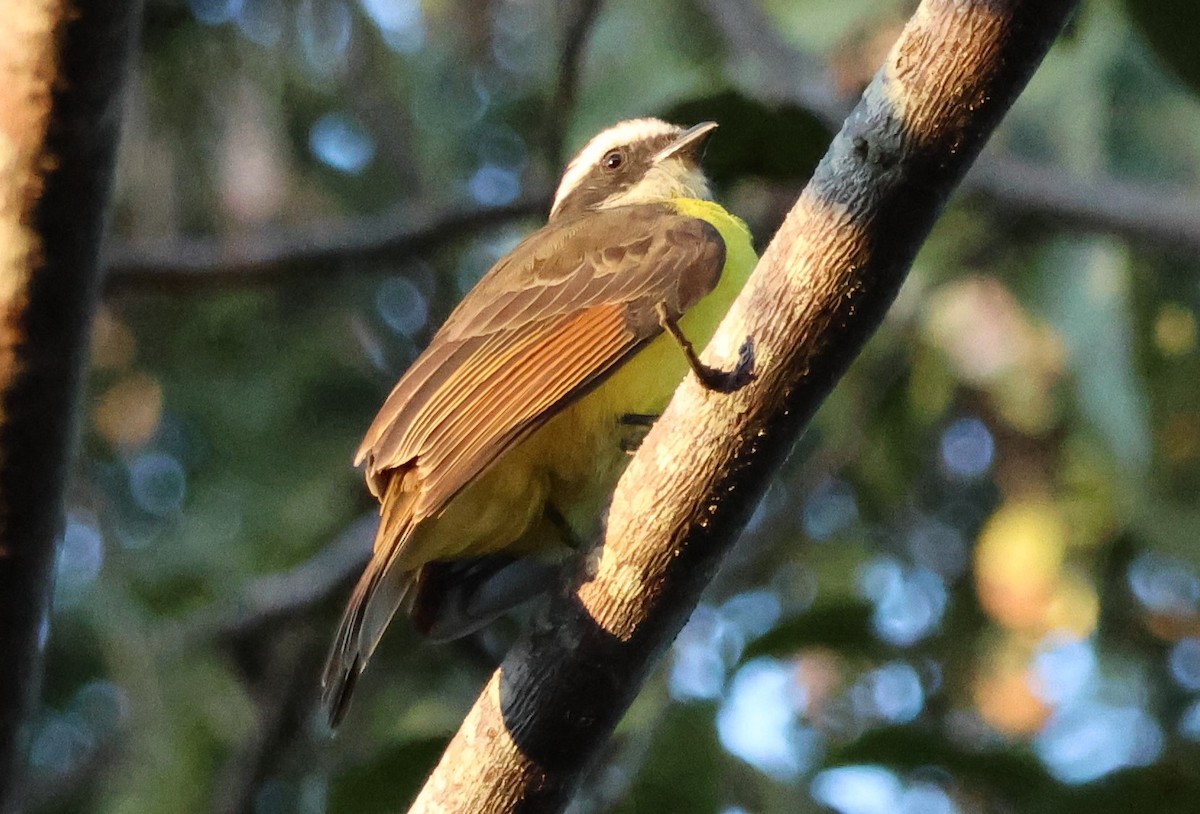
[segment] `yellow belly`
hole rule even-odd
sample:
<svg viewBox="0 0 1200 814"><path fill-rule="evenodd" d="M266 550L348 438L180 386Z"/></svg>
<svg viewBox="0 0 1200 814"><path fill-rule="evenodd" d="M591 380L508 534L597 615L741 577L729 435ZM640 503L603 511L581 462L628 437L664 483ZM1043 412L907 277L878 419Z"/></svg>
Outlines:
<svg viewBox="0 0 1200 814"><path fill-rule="evenodd" d="M425 521L411 550L422 552L421 561L483 555L504 550L516 554L553 548L564 542L559 529L545 516L550 505L568 522L576 538L588 542L599 530L601 514L629 457L623 446L631 431L620 422L625 414L659 414L688 371L687 361L674 339L664 334L649 344L588 395L572 405L502 457L484 474L454 498L439 517ZM717 287L692 308L680 321L682 330L698 349L703 349L757 262L745 224L712 202L686 199L675 202L681 213L704 219L716 227L726 243L726 263Z"/></svg>

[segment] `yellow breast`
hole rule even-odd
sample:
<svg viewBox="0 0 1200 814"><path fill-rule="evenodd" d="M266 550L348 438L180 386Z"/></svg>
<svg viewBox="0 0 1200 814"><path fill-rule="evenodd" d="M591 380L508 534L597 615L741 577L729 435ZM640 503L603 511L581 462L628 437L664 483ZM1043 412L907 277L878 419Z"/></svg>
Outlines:
<svg viewBox="0 0 1200 814"><path fill-rule="evenodd" d="M664 333L621 367L597 389L550 422L530 440L553 472L548 497L583 538L596 532L599 516L629 458L621 444L628 432L619 421L626 414L659 415L690 368L674 338ZM706 345L757 262L748 229L742 221L714 202L681 198L674 203L680 213L705 220L717 228L726 244L726 262L717 286L680 319L680 327L699 352Z"/></svg>
<svg viewBox="0 0 1200 814"><path fill-rule="evenodd" d="M413 567L430 560L482 555L504 550L514 554L556 547L562 540L545 516L548 505L566 520L579 540L588 541L598 532L602 512L629 457L622 444L631 432L619 420L626 414L658 415L688 371L687 361L674 339L665 333L649 344L589 394L554 418L512 450L450 502L442 514L421 526L410 548L414 555ZM713 202L681 198L674 203L680 213L705 220L717 228L726 244L726 259L718 285L680 319L680 327L698 350L705 346L757 262L748 229L743 222Z"/></svg>

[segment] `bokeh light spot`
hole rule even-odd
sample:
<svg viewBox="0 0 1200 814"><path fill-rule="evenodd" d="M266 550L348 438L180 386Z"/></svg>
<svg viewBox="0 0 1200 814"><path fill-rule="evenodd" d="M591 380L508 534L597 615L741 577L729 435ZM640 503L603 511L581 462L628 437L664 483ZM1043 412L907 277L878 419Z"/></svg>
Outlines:
<svg viewBox="0 0 1200 814"><path fill-rule="evenodd" d="M468 191L477 202L485 206L500 206L513 202L520 193L521 186L518 174L512 170L490 164L486 164L477 170L468 183Z"/></svg>
<svg viewBox="0 0 1200 814"><path fill-rule="evenodd" d="M880 766L858 765L839 767L822 771L814 777L811 786L812 797L818 802L842 814L894 814L898 809L903 788L901 782L893 772Z"/></svg>
<svg viewBox="0 0 1200 814"><path fill-rule="evenodd" d="M948 580L952 580L960 576L966 571L968 564L968 549L967 542L963 534L955 528L941 521L929 519L918 523L911 529L906 539L907 549L913 561Z"/></svg>
<svg viewBox="0 0 1200 814"><path fill-rule="evenodd" d="M858 518L858 508L852 489L845 483L835 480L830 480L815 488L805 502L803 509L803 523L807 536L816 541L824 541L855 523Z"/></svg>
<svg viewBox="0 0 1200 814"><path fill-rule="evenodd" d="M55 777L65 777L88 756L94 747L94 740L85 727L72 715L53 714L41 723L35 730L29 752L29 761L32 768L40 774Z"/></svg>
<svg viewBox="0 0 1200 814"><path fill-rule="evenodd" d="M779 619L782 611L780 600L774 592L765 590L754 590L740 593L732 597L722 604L720 611L721 615L744 633L748 637L756 637L767 633Z"/></svg>
<svg viewBox="0 0 1200 814"><path fill-rule="evenodd" d="M815 748L815 734L800 727L796 717L802 692L791 667L774 659L760 658L748 662L736 674L717 716L717 728L719 739L726 750L763 772L779 780L787 780L795 777L809 765Z"/></svg>
<svg viewBox="0 0 1200 814"><path fill-rule="evenodd" d="M129 699L125 692L116 684L107 680L95 680L86 684L77 691L71 703L70 711L89 727L97 736L104 737L114 734L123 727L129 714Z"/></svg>
<svg viewBox="0 0 1200 814"><path fill-rule="evenodd" d="M988 472L992 465L995 453L995 444L991 431L979 418L968 417L958 419L949 425L942 434L940 444L941 461L945 471L953 478L966 481L975 480Z"/></svg>
<svg viewBox="0 0 1200 814"><path fill-rule="evenodd" d="M246 38L259 45L266 47L272 47L278 45L285 30L287 11L282 0L244 0L236 21L239 29Z"/></svg>
<svg viewBox="0 0 1200 814"><path fill-rule="evenodd" d="M867 673L857 683L854 693L855 705L860 713L894 724L906 723L915 719L924 708L925 694L918 673L909 663L899 661L889 663Z"/></svg>
<svg viewBox="0 0 1200 814"><path fill-rule="evenodd" d="M421 49L425 40L425 26L420 3L416 0L361 0L362 7L380 31L388 47L399 53L411 54Z"/></svg>
<svg viewBox="0 0 1200 814"><path fill-rule="evenodd" d="M1028 648L1017 636L1004 636L988 651L973 680L972 694L975 706L981 719L994 730L1010 736L1026 737L1041 729L1051 713L1051 708L1034 690L1035 674L1031 672Z"/></svg>
<svg viewBox="0 0 1200 814"><path fill-rule="evenodd" d="M1043 641L1033 659L1033 681L1031 687L1037 697L1049 704L1057 706L1073 701L1086 689L1097 675L1098 661L1094 646L1090 640L1074 639L1052 634Z"/></svg>
<svg viewBox="0 0 1200 814"><path fill-rule="evenodd" d="M112 445L128 449L142 446L150 441L158 429L163 414L163 393L161 385L156 379L145 373L133 373L124 377L101 395L94 410L93 421L97 432Z"/></svg>
<svg viewBox="0 0 1200 814"><path fill-rule="evenodd" d="M960 810L944 789L931 783L917 782L903 792L900 803L899 814L955 814Z"/></svg>
<svg viewBox="0 0 1200 814"><path fill-rule="evenodd" d="M110 308L102 307L98 308L92 324L91 355L90 363L93 370L122 370L128 368L136 355L137 343L133 333L125 322L117 317Z"/></svg>
<svg viewBox="0 0 1200 814"><path fill-rule="evenodd" d="M104 540L95 518L72 511L68 516L57 560L54 605L59 608L73 606L100 574L105 556Z"/></svg>
<svg viewBox="0 0 1200 814"><path fill-rule="evenodd" d="M1051 503L1039 501L1011 501L1002 505L986 523L980 535L975 554L977 587L981 603L995 620L1010 628L1044 632L1051 603L1059 583L1067 544L1067 526L1058 507Z"/></svg>
<svg viewBox="0 0 1200 814"><path fill-rule="evenodd" d="M296 15L296 25L298 30L301 49L307 66L318 76L330 75L343 65L350 44L353 20L348 5L340 0L301 0Z"/></svg>
<svg viewBox="0 0 1200 814"><path fill-rule="evenodd" d="M1171 675L1180 686L1189 691L1200 691L1200 639L1190 637L1181 640L1172 647L1168 659Z"/></svg>
<svg viewBox="0 0 1200 814"><path fill-rule="evenodd" d="M907 568L893 558L884 556L873 559L860 572L858 583L860 596L875 603L872 623L877 635L889 643L901 646L914 644L934 631L940 623L946 607L947 593L944 581L936 574L923 567Z"/></svg>
<svg viewBox="0 0 1200 814"><path fill-rule="evenodd" d="M171 455L161 452L150 452L135 459L131 465L129 474L130 490L137 505L148 513L161 516L174 512L181 506L186 490L186 477L182 465Z"/></svg>
<svg viewBox="0 0 1200 814"><path fill-rule="evenodd" d="M188 4L194 17L199 21L207 25L219 25L232 20L239 14L244 0L188 0Z"/></svg>
<svg viewBox="0 0 1200 814"><path fill-rule="evenodd" d="M309 145L315 157L324 164L336 170L353 175L361 173L373 159L375 152L374 140L361 122L353 117L338 112L326 114L316 121L310 130Z"/></svg>
<svg viewBox="0 0 1200 814"><path fill-rule="evenodd" d="M1128 573L1128 582L1135 597L1149 610L1154 612L1182 616L1189 616L1195 613L1200 599L1200 581L1190 566L1174 558L1154 552L1148 552L1137 557L1130 565Z"/></svg>
<svg viewBox="0 0 1200 814"><path fill-rule="evenodd" d="M1184 711L1180 717L1177 729L1180 735L1185 738L1192 741L1200 742L1200 701L1195 701Z"/></svg>
<svg viewBox="0 0 1200 814"><path fill-rule="evenodd" d="M701 604L695 610L673 645L673 657L669 678L670 691L673 697L680 700L713 699L719 697L724 687L728 666L724 655L730 648L722 642L735 633L712 605Z"/></svg>
<svg viewBox="0 0 1200 814"><path fill-rule="evenodd" d="M1181 304L1168 302L1161 306L1154 322L1154 336L1157 347L1165 355L1174 356L1189 353L1195 349L1197 342L1197 325L1195 316L1191 310Z"/></svg>
<svg viewBox="0 0 1200 814"><path fill-rule="evenodd" d="M1054 715L1035 741L1035 749L1052 774L1062 782L1075 784L1090 782L1122 768L1146 765L1156 760L1163 746L1163 735L1156 721L1143 710L1133 706L1118 706L1096 701L1086 701L1069 707Z"/></svg>
<svg viewBox="0 0 1200 814"><path fill-rule="evenodd" d="M383 320L393 331L410 338L424 327L428 321L429 313L427 300L412 282L404 278L389 278L380 283L376 291L375 303L376 309Z"/></svg>

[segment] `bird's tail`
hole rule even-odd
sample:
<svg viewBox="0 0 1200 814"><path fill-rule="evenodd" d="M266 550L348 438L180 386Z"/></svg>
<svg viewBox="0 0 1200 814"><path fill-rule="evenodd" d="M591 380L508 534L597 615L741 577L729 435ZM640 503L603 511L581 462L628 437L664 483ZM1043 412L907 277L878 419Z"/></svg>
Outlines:
<svg viewBox="0 0 1200 814"><path fill-rule="evenodd" d="M382 518L372 557L353 591L336 633L322 677L321 705L332 729L345 717L355 685L393 616L409 594L415 572L399 570L398 556L414 529L411 513L412 493L401 489L401 477L396 477L383 496L381 511Z"/></svg>

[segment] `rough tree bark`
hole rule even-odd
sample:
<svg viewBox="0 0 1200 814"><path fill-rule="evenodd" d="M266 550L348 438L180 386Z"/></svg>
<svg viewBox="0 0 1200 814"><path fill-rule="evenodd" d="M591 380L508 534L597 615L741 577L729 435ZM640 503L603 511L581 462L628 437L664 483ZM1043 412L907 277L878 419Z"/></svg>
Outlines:
<svg viewBox="0 0 1200 814"><path fill-rule="evenodd" d="M793 441L883 317L944 203L1041 60L1076 4L1075 0L924 0L846 122L707 350L707 361L729 364L747 334L756 342L758 380L732 396L707 394L689 377L647 438L618 486L603 546L578 586L554 598L490 679L412 807L410 812L545 812L562 810L601 745L626 710L652 664L674 638Z"/></svg>
<svg viewBox="0 0 1200 814"><path fill-rule="evenodd" d="M28 732L27 719L39 683L42 650L46 641L56 539L60 532L64 484L75 434L75 417L90 318L98 287L99 253L120 116L120 99L140 4L126 0L27 0L6 5L0 25L0 655L0 812L22 809L19 781Z"/></svg>

